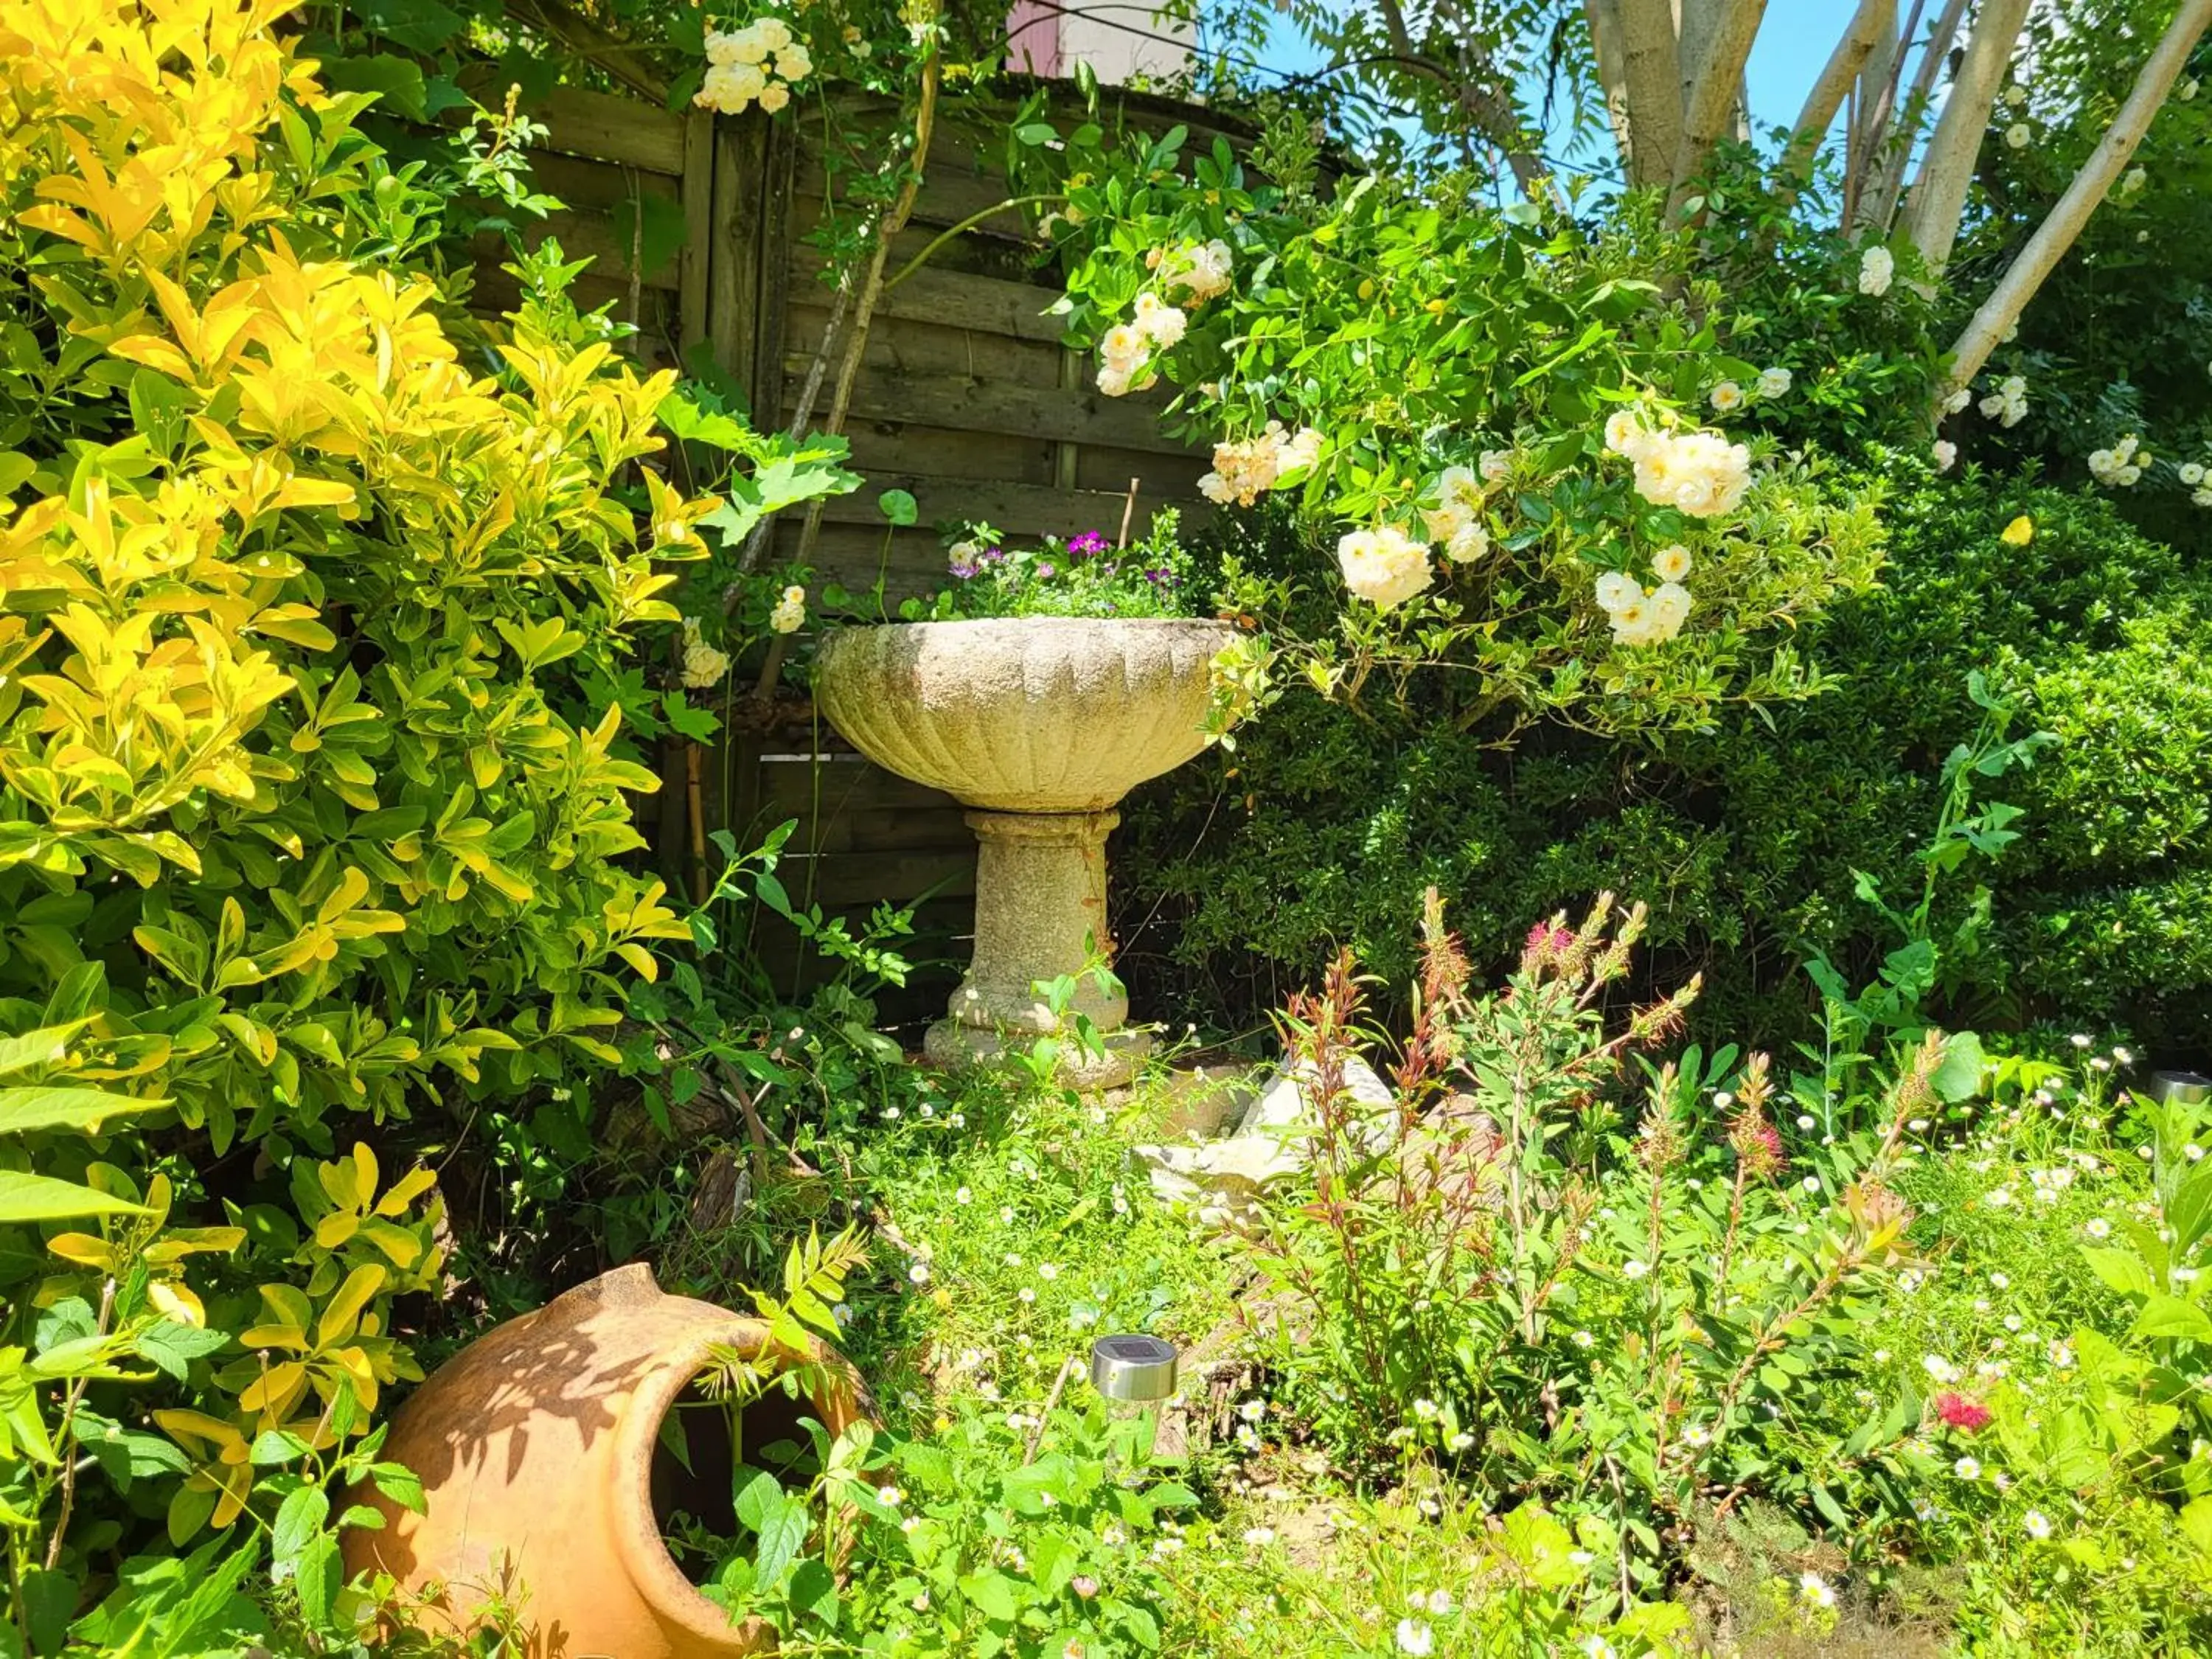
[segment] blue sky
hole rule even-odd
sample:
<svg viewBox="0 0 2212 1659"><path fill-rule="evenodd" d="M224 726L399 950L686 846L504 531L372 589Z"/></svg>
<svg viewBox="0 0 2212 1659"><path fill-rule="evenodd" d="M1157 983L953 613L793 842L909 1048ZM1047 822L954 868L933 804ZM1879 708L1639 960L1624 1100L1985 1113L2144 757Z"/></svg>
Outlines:
<svg viewBox="0 0 2212 1659"><path fill-rule="evenodd" d="M1793 120L1856 7L1854 0L1782 0L1769 6L1748 64L1747 76L1754 125L1761 128ZM1268 67L1291 74L1316 66L1316 56L1297 36L1287 18L1280 21L1267 53Z"/></svg>

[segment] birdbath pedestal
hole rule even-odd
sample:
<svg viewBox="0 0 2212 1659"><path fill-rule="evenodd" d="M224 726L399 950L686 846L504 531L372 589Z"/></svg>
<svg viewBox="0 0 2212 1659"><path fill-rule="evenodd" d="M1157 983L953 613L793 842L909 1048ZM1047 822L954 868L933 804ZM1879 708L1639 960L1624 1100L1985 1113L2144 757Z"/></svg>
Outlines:
<svg viewBox="0 0 2212 1659"><path fill-rule="evenodd" d="M816 696L833 726L878 765L960 799L979 842L974 955L966 975L925 1042L930 1057L951 1067L991 1061L1061 1026L1037 986L1073 975L1079 985L1066 1015L1085 1014L1106 1042L1106 1058L1068 1055L1062 1071L1079 1088L1103 1088L1126 1081L1149 1046L1142 1033L1126 1031L1127 997L1085 969L1111 962L1104 841L1120 819L1114 805L1135 785L1180 765L1203 749L1212 659L1234 635L1228 623L1199 620L1036 617L893 624L841 629L824 639L815 664Z"/></svg>

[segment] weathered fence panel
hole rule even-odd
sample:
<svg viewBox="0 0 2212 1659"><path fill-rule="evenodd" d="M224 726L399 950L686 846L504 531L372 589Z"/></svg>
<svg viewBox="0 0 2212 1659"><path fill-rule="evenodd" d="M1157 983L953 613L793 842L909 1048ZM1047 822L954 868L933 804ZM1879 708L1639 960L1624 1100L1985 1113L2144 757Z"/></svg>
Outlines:
<svg viewBox="0 0 2212 1659"><path fill-rule="evenodd" d="M1013 535L1118 530L1133 490L1138 526L1160 505L1192 506L1205 461L1159 434L1158 395L1103 398L1048 310L1058 293L1008 214L965 229L885 294L874 318L845 428L866 489L827 504L811 561L823 580L863 590L882 579L890 603L933 587L944 571L939 523L981 520ZM675 364L700 343L749 395L757 426L787 427L832 312L823 254L805 238L822 217L832 182L816 129L759 115L723 118L564 88L529 112L550 131L532 158L541 185L566 206L527 238L557 237L568 257L593 258L576 292L586 307L608 302L639 331L635 355L651 368ZM919 900L920 954L955 956L972 917L975 847L956 802L875 769L801 709L771 732L736 732L709 756L667 757L666 799L647 811L665 866L680 871L688 853L687 773L698 767L704 824L745 836L797 818L784 872L795 896L862 915L878 899ZM895 271L942 234L1000 203L1010 192L975 137L940 128L911 222L894 246ZM1163 130L1180 121L1209 138L1230 125L1189 106L1133 97L1134 122ZM482 306L510 304L515 286L487 246L477 281ZM792 939L758 941L778 978L795 985L807 970ZM876 498L893 487L915 495L920 526L887 526ZM655 261L646 255L678 215L681 246ZM800 532L795 520L777 526L771 556L789 556ZM941 981L925 978L908 1012L941 997Z"/></svg>

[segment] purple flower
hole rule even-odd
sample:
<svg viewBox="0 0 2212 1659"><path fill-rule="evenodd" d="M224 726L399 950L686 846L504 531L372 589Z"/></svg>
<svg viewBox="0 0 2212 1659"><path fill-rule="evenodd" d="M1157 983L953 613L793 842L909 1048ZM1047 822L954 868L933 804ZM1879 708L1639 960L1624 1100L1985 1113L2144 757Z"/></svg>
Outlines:
<svg viewBox="0 0 2212 1659"><path fill-rule="evenodd" d="M1056 574L1054 566L1048 562L1040 562L1036 568L1038 577L1042 580L1050 580Z"/></svg>
<svg viewBox="0 0 2212 1659"><path fill-rule="evenodd" d="M1105 550L1108 544L1101 533L1093 531L1084 532L1072 538L1067 544L1069 553L1078 557L1094 556Z"/></svg>
<svg viewBox="0 0 2212 1659"><path fill-rule="evenodd" d="M983 549L981 556L984 562L994 564L1002 562L1006 556L1004 549L995 544Z"/></svg>
<svg viewBox="0 0 2212 1659"><path fill-rule="evenodd" d="M978 575L978 566L966 562L959 562L950 565L950 574L956 578L963 580L969 580Z"/></svg>

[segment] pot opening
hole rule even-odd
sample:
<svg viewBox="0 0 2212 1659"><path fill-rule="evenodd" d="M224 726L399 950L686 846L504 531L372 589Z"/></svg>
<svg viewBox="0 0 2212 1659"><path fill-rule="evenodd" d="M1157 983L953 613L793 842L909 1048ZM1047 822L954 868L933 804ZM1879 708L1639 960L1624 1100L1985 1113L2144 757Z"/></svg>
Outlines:
<svg viewBox="0 0 2212 1659"><path fill-rule="evenodd" d="M793 1503L804 1493L818 1466L811 1437L801 1421L816 1414L810 1401L788 1396L779 1383L741 1404L710 1383L713 1372L702 1372L684 1389L659 1424L649 1474L653 1520L671 1556L690 1582L709 1592L730 1583L732 1571L750 1563L759 1546L757 1527L738 1518L737 1495L759 1474L772 1475Z"/></svg>

